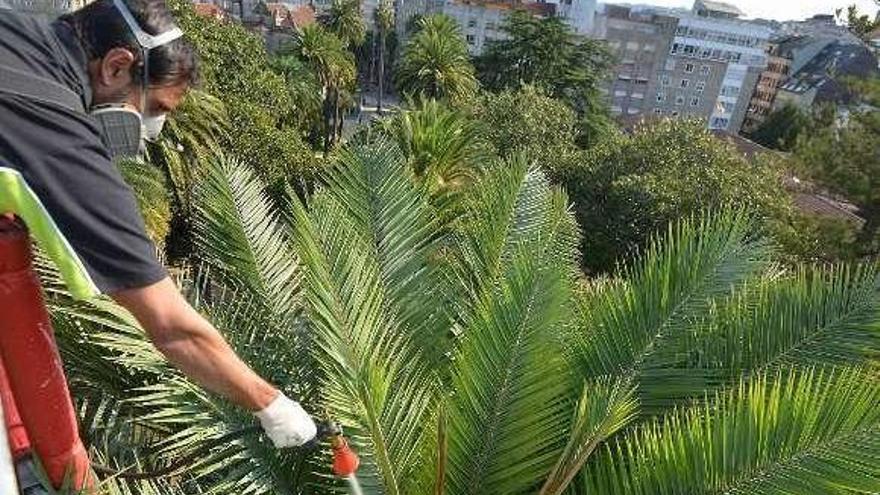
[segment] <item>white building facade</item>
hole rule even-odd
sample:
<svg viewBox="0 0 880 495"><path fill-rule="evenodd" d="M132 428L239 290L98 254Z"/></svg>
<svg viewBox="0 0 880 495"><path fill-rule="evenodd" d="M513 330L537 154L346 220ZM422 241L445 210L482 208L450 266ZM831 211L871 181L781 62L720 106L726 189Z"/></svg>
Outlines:
<svg viewBox="0 0 880 495"><path fill-rule="evenodd" d="M753 23L732 19L706 17L693 14L687 14L680 17L670 54L673 59L705 60L726 63L726 70L711 114L708 121L709 128L737 132L745 115L751 96L751 92L760 74L766 66L768 61L767 51L772 32L771 28Z"/></svg>

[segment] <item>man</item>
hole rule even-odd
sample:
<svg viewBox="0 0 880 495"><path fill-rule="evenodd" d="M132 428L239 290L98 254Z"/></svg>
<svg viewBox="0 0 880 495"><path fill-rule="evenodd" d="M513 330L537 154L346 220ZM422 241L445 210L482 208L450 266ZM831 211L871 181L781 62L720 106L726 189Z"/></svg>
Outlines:
<svg viewBox="0 0 880 495"><path fill-rule="evenodd" d="M200 385L255 413L276 447L304 445L316 435L316 426L302 408L256 374L239 359L217 330L186 302L156 258L131 190L123 181L112 160L112 152L131 150L133 132L135 151L142 135L156 137L166 116L176 108L197 76L196 58L190 45L182 38L162 0L99 0L50 24L14 12L0 12L0 170L17 174L27 183L76 255L90 282L130 311L141 323L152 343L167 359Z"/></svg>

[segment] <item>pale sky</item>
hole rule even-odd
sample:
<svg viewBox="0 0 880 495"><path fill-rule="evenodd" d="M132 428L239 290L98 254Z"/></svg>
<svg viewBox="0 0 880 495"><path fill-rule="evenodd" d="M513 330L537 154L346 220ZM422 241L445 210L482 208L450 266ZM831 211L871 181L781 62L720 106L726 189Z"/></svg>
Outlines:
<svg viewBox="0 0 880 495"><path fill-rule="evenodd" d="M836 8L845 8L849 5L856 4L862 13L869 13L873 17L880 7L872 0L724 0L737 6L752 18L764 18L780 20L801 20L818 13L827 14L833 14ZM669 7L683 7L690 8L693 4L693 0L627 0L618 3L632 3L658 5ZM612 0L603 0L609 3L616 3Z"/></svg>

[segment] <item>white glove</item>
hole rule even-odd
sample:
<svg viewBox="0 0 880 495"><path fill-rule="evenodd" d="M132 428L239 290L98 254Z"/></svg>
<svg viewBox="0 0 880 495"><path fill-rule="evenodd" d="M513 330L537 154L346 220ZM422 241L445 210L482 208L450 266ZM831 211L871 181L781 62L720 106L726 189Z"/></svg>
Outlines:
<svg viewBox="0 0 880 495"><path fill-rule="evenodd" d="M280 392L278 397L264 409L255 413L267 435L275 446L277 448L294 447L303 445L313 439L317 433L317 428L312 419L297 402L291 400Z"/></svg>

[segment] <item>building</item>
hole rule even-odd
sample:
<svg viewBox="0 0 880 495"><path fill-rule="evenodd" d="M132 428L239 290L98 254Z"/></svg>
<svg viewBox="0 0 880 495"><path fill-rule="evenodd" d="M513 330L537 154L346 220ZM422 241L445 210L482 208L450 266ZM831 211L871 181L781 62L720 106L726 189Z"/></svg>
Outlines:
<svg viewBox="0 0 880 495"><path fill-rule="evenodd" d="M656 76L663 67L673 39L678 20L674 17L634 9L628 6L606 5L597 23L598 36L607 42L609 48L618 60L610 80L605 88L610 101L613 114L624 117L636 118L647 115L656 107L655 96L660 94L658 87L660 82Z"/></svg>
<svg viewBox="0 0 880 495"><path fill-rule="evenodd" d="M792 66L792 54L790 45L799 39L792 37L778 38L770 42L768 49L768 65L760 75L752 94L746 115L741 130L747 133L752 132L760 126L773 109L778 89L790 75Z"/></svg>
<svg viewBox="0 0 880 495"><path fill-rule="evenodd" d="M709 129L724 130L734 134L739 131L748 109L752 91L767 64L767 51L772 30L766 25L739 20L741 12L733 6L719 2L696 0L693 12L680 16L671 48L664 69L660 72L661 92L658 92L655 113L665 115L688 115L698 118L706 118Z"/></svg>
<svg viewBox="0 0 880 495"><path fill-rule="evenodd" d="M547 3L551 3L556 5L556 15L564 19L569 26L573 29L575 33L584 36L590 36L594 31L595 20L597 9L597 4L596 0L546 0Z"/></svg>
<svg viewBox="0 0 880 495"><path fill-rule="evenodd" d="M447 0L441 11L455 20L460 27L467 44L469 53L473 56L481 55L492 40L502 39L505 35L501 29L507 16L515 9L525 10L537 16L552 16L556 14L556 4L548 3L521 3L517 0L492 1L472 0Z"/></svg>
<svg viewBox="0 0 880 495"><path fill-rule="evenodd" d="M849 105L852 96L845 83L845 77L865 78L878 76L878 65L877 58L870 48L862 43L850 43L846 41L835 41L826 45L821 51L780 86L775 107L790 103L808 110L815 105L826 103L837 105Z"/></svg>

